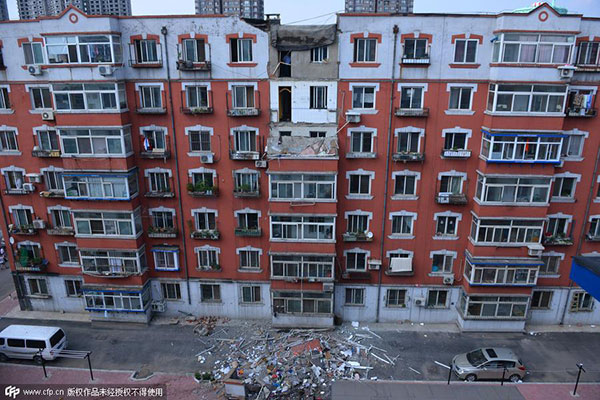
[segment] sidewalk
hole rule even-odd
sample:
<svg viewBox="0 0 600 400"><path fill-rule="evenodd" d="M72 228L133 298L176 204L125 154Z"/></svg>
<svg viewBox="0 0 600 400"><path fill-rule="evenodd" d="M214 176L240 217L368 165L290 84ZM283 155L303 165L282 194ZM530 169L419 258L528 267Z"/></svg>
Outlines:
<svg viewBox="0 0 600 400"><path fill-rule="evenodd" d="M171 374L156 373L148 379L143 381L130 379L133 371L117 371L93 370L94 380L90 379L89 369L67 368L47 366L48 379L44 377L42 366L11 364L0 364L0 384L17 386L21 384L50 385L66 384L75 385L158 385L162 384L166 385L167 399L198 400L216 400L221 399L209 384L197 384L192 376Z"/></svg>

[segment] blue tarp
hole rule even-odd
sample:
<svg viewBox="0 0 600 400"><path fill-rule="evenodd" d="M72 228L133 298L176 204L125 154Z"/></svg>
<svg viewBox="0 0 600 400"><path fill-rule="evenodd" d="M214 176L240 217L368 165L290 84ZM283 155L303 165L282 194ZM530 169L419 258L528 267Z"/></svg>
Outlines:
<svg viewBox="0 0 600 400"><path fill-rule="evenodd" d="M572 280L596 299L600 301L600 257L590 256L579 256L573 258L570 276L571 281Z"/></svg>

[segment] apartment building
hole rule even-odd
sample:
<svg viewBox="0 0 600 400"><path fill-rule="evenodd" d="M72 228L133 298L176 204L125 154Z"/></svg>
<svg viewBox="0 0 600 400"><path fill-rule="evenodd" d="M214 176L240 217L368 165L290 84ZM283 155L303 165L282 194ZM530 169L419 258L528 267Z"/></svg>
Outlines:
<svg viewBox="0 0 600 400"><path fill-rule="evenodd" d="M243 18L258 19L264 19L264 0L195 0L195 6L196 14L203 15L225 14L230 15L236 15Z"/></svg>
<svg viewBox="0 0 600 400"><path fill-rule="evenodd" d="M345 9L346 13L402 13L404 14L413 12L414 0L345 0Z"/></svg>
<svg viewBox="0 0 600 400"><path fill-rule="evenodd" d="M131 0L18 0L17 3L20 19L34 19L43 16L55 16L61 13L69 6L75 6L89 15L131 15Z"/></svg>
<svg viewBox="0 0 600 400"><path fill-rule="evenodd" d="M278 326L332 326L335 316L347 320L374 321L455 322L464 330L522 330L525 323L600 323L599 303L569 279L572 256L596 256L600 234L600 180L596 161L599 150L595 98L600 79L598 19L559 13L546 4L525 12L490 15L340 15L336 26L283 26L274 20L256 26L234 16L144 17L89 16L71 7L55 18L0 23L5 68L0 70L2 126L0 130L2 228L22 308L90 313L93 319L146 322L156 313L209 315L266 319Z"/></svg>
<svg viewBox="0 0 600 400"><path fill-rule="evenodd" d="M4 21L9 19L9 15L8 11L7 4L6 0L0 0L0 21Z"/></svg>

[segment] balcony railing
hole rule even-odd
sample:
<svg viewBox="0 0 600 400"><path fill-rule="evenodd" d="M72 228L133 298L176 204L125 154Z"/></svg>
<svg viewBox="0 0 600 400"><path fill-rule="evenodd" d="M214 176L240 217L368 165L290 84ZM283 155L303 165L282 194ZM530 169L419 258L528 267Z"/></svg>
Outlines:
<svg viewBox="0 0 600 400"><path fill-rule="evenodd" d="M10 195L27 195L35 191L35 186L32 186L32 188L9 188L4 191L5 194Z"/></svg>
<svg viewBox="0 0 600 400"><path fill-rule="evenodd" d="M48 260L44 258L36 257L30 258L24 259L20 259L17 261L15 266L17 271L30 272L44 272L48 265Z"/></svg>
<svg viewBox="0 0 600 400"><path fill-rule="evenodd" d="M182 103L181 111L183 114L194 115L198 115L211 114L214 112L213 107L213 93L211 90L207 90L207 97L205 105L198 105L191 107L189 105L189 100L186 91L181 91L180 98L181 96L181 105ZM199 104L201 103L200 98L195 101Z"/></svg>
<svg viewBox="0 0 600 400"><path fill-rule="evenodd" d="M177 69L181 71L211 71L211 62L209 61L198 62L182 60L177 60Z"/></svg>
<svg viewBox="0 0 600 400"><path fill-rule="evenodd" d="M32 155L33 157L46 158L57 158L61 157L61 153L60 150L47 150L36 148L35 147L32 151Z"/></svg>
<svg viewBox="0 0 600 400"><path fill-rule="evenodd" d="M9 225L9 232L10 234L21 235L26 235L28 236L35 235L38 233L36 228L35 228L33 224L25 224L27 225L22 225L18 226L14 225Z"/></svg>
<svg viewBox="0 0 600 400"><path fill-rule="evenodd" d="M593 108L568 108L566 112L566 116L569 117L579 117L588 118L595 117L597 114L597 110Z"/></svg>
<svg viewBox="0 0 600 400"><path fill-rule="evenodd" d="M177 236L178 230L174 227L158 227L150 226L148 229L148 237L151 238L176 238Z"/></svg>
<svg viewBox="0 0 600 400"><path fill-rule="evenodd" d="M441 204L462 205L467 204L468 201L466 195L461 193L457 194L451 193L438 193L436 196L436 203Z"/></svg>
<svg viewBox="0 0 600 400"><path fill-rule="evenodd" d="M144 197L149 198L171 198L175 196L174 192L170 191L149 191L144 194Z"/></svg>
<svg viewBox="0 0 600 400"><path fill-rule="evenodd" d="M546 245L571 245L574 243L572 238L563 234L559 234L561 235L552 235L544 236L543 239L543 244Z"/></svg>
<svg viewBox="0 0 600 400"><path fill-rule="evenodd" d="M217 272L222 270L221 265L219 264L212 264L208 266L200 266L196 268L197 270L207 272Z"/></svg>
<svg viewBox="0 0 600 400"><path fill-rule="evenodd" d="M191 233L191 238L196 239L217 240L220 238L220 233L218 230L214 229L209 229L205 230L196 230Z"/></svg>
<svg viewBox="0 0 600 400"><path fill-rule="evenodd" d="M195 185L192 183L187 183L187 190L189 195L193 197L216 197L219 195L219 191L218 187L214 186L209 186L202 182Z"/></svg>
<svg viewBox="0 0 600 400"><path fill-rule="evenodd" d="M51 228L46 230L48 231L46 231L48 235L63 236L74 236L75 233L73 228L71 227L55 227Z"/></svg>
<svg viewBox="0 0 600 400"><path fill-rule="evenodd" d="M429 55L426 55L422 57L411 57L403 56L402 59L402 64L417 64L426 65L430 64L430 59Z"/></svg>
<svg viewBox="0 0 600 400"><path fill-rule="evenodd" d="M343 241L346 242L371 242L373 239L373 235L366 232L345 232L343 235Z"/></svg>
<svg viewBox="0 0 600 400"><path fill-rule="evenodd" d="M466 159L470 158L471 154L471 150L467 149L443 149L441 153L442 158L459 159Z"/></svg>
<svg viewBox="0 0 600 400"><path fill-rule="evenodd" d="M213 113L213 107L209 107L208 106L204 107L182 107L180 111L184 114L194 115L211 114Z"/></svg>
<svg viewBox="0 0 600 400"><path fill-rule="evenodd" d="M261 99L259 91L255 91L253 101L255 102L249 107L234 107L232 100L230 101L229 97L229 93L226 93L227 115L231 117L254 117L260 115L260 109L258 105L261 105L260 99Z"/></svg>
<svg viewBox="0 0 600 400"><path fill-rule="evenodd" d="M258 187L254 188L249 187L251 186L246 186L242 185L242 186L234 188L233 193L235 198L256 198L260 197L260 191Z"/></svg>
<svg viewBox="0 0 600 400"><path fill-rule="evenodd" d="M392 157L393 161L400 162L418 162L423 161L425 157L423 153L411 152L397 152L392 155Z"/></svg>
<svg viewBox="0 0 600 400"><path fill-rule="evenodd" d="M137 107L135 111L139 114L166 114L167 111L165 107Z"/></svg>
<svg viewBox="0 0 600 400"><path fill-rule="evenodd" d="M236 236L245 237L259 237L263 234L260 228L252 229L235 227L235 234Z"/></svg>
<svg viewBox="0 0 600 400"><path fill-rule="evenodd" d="M166 142L164 148L159 148L145 149L144 142L144 137L142 137L140 147L141 148L140 153L140 158L151 159L169 159L171 155L170 151L170 147L167 139L165 137Z"/></svg>
<svg viewBox="0 0 600 400"><path fill-rule="evenodd" d="M260 159L260 155L258 151L240 151L230 150L230 159L235 160L258 160Z"/></svg>
<svg viewBox="0 0 600 400"><path fill-rule="evenodd" d="M395 111L395 115L399 117L428 117L429 113L429 108L396 108Z"/></svg>

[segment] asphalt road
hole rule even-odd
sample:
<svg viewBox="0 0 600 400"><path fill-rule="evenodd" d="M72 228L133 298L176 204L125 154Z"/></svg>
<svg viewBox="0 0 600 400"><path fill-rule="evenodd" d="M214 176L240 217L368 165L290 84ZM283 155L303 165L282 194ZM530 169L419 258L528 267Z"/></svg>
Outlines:
<svg viewBox="0 0 600 400"><path fill-rule="evenodd" d="M532 382L573 382L577 373L576 363L583 363L587 371L582 377L582 382L600 382L600 333L547 333L534 335L511 333L443 333L384 330L373 329L382 339L370 339L369 343L387 351L387 355L393 358L397 356L396 366L387 366L381 363L372 363L375 367L369 375L383 379L408 380L446 380L448 375L447 370L434 362L448 364L455 354L483 346L503 346L512 348L521 358L531 373L526 380ZM138 370L143 366L154 372L189 373L212 364L200 365L194 355L215 343L216 339L199 338L193 334L191 326L154 325L150 326L124 326L117 324L104 327L93 326L89 323L54 321L34 321L2 318L0 322L0 329L15 323L61 326L66 332L70 349L91 350L93 367L100 369ZM233 338L257 325L227 326L224 333L218 327L214 336ZM50 366L86 367L84 360L61 359L50 362ZM31 361L13 360L14 363L32 363ZM215 355L216 359L223 359L223 355Z"/></svg>

